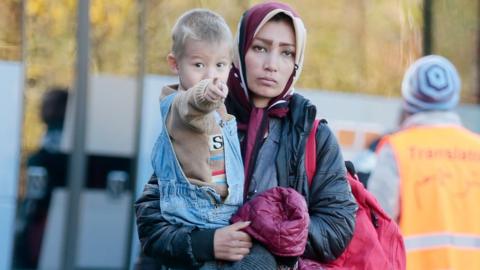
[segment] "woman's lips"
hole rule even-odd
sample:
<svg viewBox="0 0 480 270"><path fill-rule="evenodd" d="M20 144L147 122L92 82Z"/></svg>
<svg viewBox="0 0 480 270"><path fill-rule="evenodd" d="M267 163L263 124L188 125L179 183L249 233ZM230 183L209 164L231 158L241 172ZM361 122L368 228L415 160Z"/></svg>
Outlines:
<svg viewBox="0 0 480 270"><path fill-rule="evenodd" d="M257 79L261 85L270 86L274 86L278 83L277 82L275 79L267 77L261 77Z"/></svg>

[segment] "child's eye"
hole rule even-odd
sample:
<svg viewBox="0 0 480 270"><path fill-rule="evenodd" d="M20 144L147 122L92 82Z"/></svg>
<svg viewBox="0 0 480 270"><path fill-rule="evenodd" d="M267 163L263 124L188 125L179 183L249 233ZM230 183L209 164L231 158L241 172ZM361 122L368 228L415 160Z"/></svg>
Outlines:
<svg viewBox="0 0 480 270"><path fill-rule="evenodd" d="M203 68L205 65L202 63L194 63L194 66L198 68Z"/></svg>
<svg viewBox="0 0 480 270"><path fill-rule="evenodd" d="M258 45L253 45L252 48L254 51L259 52L266 52L266 48Z"/></svg>
<svg viewBox="0 0 480 270"><path fill-rule="evenodd" d="M221 63L217 63L217 67L220 68L225 68L227 65L227 63L223 62L219 62Z"/></svg>

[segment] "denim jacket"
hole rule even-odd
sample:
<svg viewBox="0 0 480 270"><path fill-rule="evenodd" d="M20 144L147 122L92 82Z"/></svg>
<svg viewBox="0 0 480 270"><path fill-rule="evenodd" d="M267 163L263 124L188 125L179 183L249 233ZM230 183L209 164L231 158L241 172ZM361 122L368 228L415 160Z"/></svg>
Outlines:
<svg viewBox="0 0 480 270"><path fill-rule="evenodd" d="M225 167L228 189L228 195L223 201L213 188L206 186L199 186L191 184L183 172L174 151L166 126L167 115L175 95L175 93L163 98L160 104L162 119L161 130L152 152L152 166L157 177L160 195L160 207L162 217L173 224L181 224L194 226L200 228L218 228L228 225L231 217L243 203L244 170L237 133L236 120L222 121L219 115L215 111L217 122L221 127L224 140Z"/></svg>

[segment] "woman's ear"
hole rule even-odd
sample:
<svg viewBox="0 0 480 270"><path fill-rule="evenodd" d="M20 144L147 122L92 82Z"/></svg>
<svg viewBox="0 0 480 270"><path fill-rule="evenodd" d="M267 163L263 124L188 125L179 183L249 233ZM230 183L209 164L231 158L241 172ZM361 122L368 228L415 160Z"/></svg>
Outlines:
<svg viewBox="0 0 480 270"><path fill-rule="evenodd" d="M178 75L179 70L178 69L178 65L176 57L170 52L167 56L167 63L171 71L176 75Z"/></svg>

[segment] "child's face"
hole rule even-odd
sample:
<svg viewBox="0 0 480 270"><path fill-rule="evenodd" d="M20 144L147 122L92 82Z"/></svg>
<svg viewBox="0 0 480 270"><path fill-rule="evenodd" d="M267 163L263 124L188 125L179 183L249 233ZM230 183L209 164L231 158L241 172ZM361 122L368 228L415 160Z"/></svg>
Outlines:
<svg viewBox="0 0 480 270"><path fill-rule="evenodd" d="M217 78L226 83L229 73L231 65L231 51L227 42L213 43L188 39L185 43L184 54L180 59L176 59L176 73L178 74L181 87L185 90L189 89L203 79L210 79Z"/></svg>

